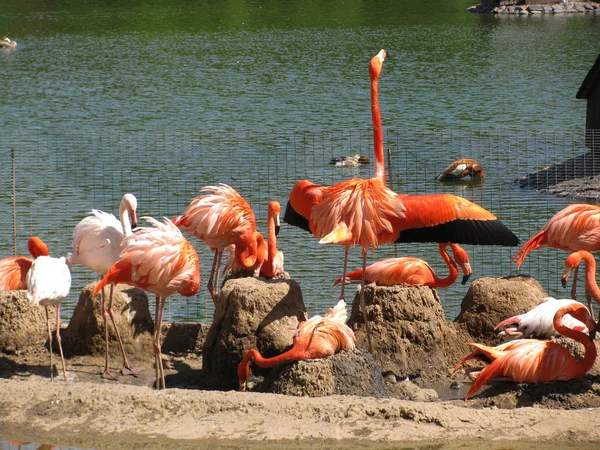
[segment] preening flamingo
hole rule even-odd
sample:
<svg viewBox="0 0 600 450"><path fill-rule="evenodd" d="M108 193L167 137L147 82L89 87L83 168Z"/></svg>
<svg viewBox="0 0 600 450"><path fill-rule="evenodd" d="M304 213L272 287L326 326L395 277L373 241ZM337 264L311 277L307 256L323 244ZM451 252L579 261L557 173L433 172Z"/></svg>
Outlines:
<svg viewBox="0 0 600 450"><path fill-rule="evenodd" d="M26 281L28 291L27 296L32 304L45 306L49 346L50 352L50 367L51 379L53 379L52 333L50 328L49 311L49 306L56 306L56 339L58 343L62 365L64 381L67 381L65 363L62 347L60 333L60 306L64 298L68 295L71 285L71 275L65 257L55 258L48 256L39 256L33 262L27 276Z"/></svg>
<svg viewBox="0 0 600 450"><path fill-rule="evenodd" d="M384 286L402 285L407 286L428 286L436 288L451 286L456 280L458 275L457 263L461 268L464 275L461 283L465 285L472 272L467 252L457 244L445 244L439 244L440 253L449 270L448 276L440 279L435 272L427 262L419 258L409 257L388 258L377 262L365 268L365 282L370 283L374 282L379 285ZM362 268L346 274L346 283L358 282L362 281ZM454 259L449 256L446 249L448 245L452 250ZM334 286L342 281L341 277L334 281Z"/></svg>
<svg viewBox="0 0 600 450"><path fill-rule="evenodd" d="M596 347L593 340L595 336L595 324L585 306L576 302L560 308L553 318L553 326L560 334L573 339L583 344L585 348L585 357L578 361L566 348L552 341L544 341L533 339L520 339L508 342L492 348L481 344L469 343L475 350L459 362L452 373L452 377L464 363L471 359L476 359L490 363L479 372L470 371L469 376L475 379L465 398L465 402L491 379L501 376L510 377L514 382L541 383L557 380L563 381L582 378L590 369L594 363L597 355ZM585 324L589 331L589 336L582 332L570 329L563 322L563 318L566 313Z"/></svg>
<svg viewBox="0 0 600 450"><path fill-rule="evenodd" d="M34 259L40 256L48 256L49 252L48 248L44 242L37 236L29 237L28 244L28 249L33 258L22 256L13 256L0 259L0 291L21 290L27 289L27 284L26 277Z"/></svg>
<svg viewBox="0 0 600 450"><path fill-rule="evenodd" d="M235 264L239 267L246 270L253 270L258 254L257 247L255 214L249 204L235 189L225 184L218 184L213 186L206 186L201 189L200 195L193 199L182 215L172 220L178 227L204 241L214 252L214 256L210 275L207 287L215 303L217 302L219 293L218 282L221 260L224 249L231 244L235 244Z"/></svg>
<svg viewBox="0 0 600 450"><path fill-rule="evenodd" d="M93 209L91 215L81 220L75 227L72 234L73 240L73 253L67 254L67 260L70 265L82 265L94 271L102 278L119 258L124 238L132 234L132 228L137 227L137 199L132 193L126 193L121 200L119 210L119 220L112 214ZM107 317L109 317L115 329L123 359L123 365L120 371L123 375L137 375L137 370L130 366L125 351L121 336L114 317L112 306L114 285L111 283L108 303L106 303L104 290L102 290L102 307L105 336L105 366L102 374L102 378L115 380L109 368L109 339Z"/></svg>
<svg viewBox="0 0 600 450"><path fill-rule="evenodd" d="M368 249L374 249L381 244L400 242L448 242L487 245L518 245L519 239L492 214L483 208L463 198L448 194L438 194L413 196L396 194L385 186L385 171L382 128L378 94L378 80L387 53L383 49L370 61L369 72L371 83L371 105L374 146L374 177L369 179L354 178L329 187L319 186L307 180L301 180L292 188L283 221L309 231L324 243L336 243L345 246L344 266L342 280L346 275L347 257L350 246L358 244L362 247L363 265L363 274L366 268L366 257ZM370 349L372 350L370 335L367 324L363 295L360 296ZM344 298L344 282L340 297Z"/></svg>
<svg viewBox="0 0 600 450"><path fill-rule="evenodd" d="M455 161L443 170L436 178L437 181L455 181L470 176L472 180L475 179L481 179L485 178L486 174L481 165L473 159L467 158L463 158Z"/></svg>
<svg viewBox="0 0 600 450"><path fill-rule="evenodd" d="M260 275L270 278L277 276L284 273L284 259L283 252L277 248L276 239L280 226L280 204L276 201L272 201L268 203L267 229L268 233L267 248L267 252L266 257L260 268Z"/></svg>
<svg viewBox="0 0 600 450"><path fill-rule="evenodd" d="M106 274L94 289L93 294L97 293L107 284L125 283L155 294L156 298L153 345L155 357L156 379L156 389L165 388L164 370L162 360L160 337L164 309L166 298L176 292L184 296L191 296L197 293L200 283L200 267L198 255L191 243L184 238L181 232L169 219L165 219L162 223L150 217L144 217L154 227L141 227L133 234L125 238L123 242L123 248L119 259Z"/></svg>
<svg viewBox="0 0 600 450"><path fill-rule="evenodd" d="M544 339L549 338L558 334L553 325L553 320L557 311L564 306L574 303L579 303L575 300L569 299L557 299L550 297L546 297L535 307L529 311L523 314L516 315L502 321L496 325L495 329L504 328L498 335L510 340L520 338L534 337ZM569 315L564 315L563 322L568 328L583 332L587 332L587 328L583 323Z"/></svg>
<svg viewBox="0 0 600 450"><path fill-rule="evenodd" d="M580 264L581 260L585 260L585 291L589 309L595 321L595 318L591 301L592 297L597 303L600 303L600 289L598 286L596 279L596 261L593 255L588 251L582 250L573 253L568 256L565 261L565 270L561 279L562 286L566 287L569 276L572 271L577 271ZM575 290L575 278L573 284L573 290Z"/></svg>
<svg viewBox="0 0 600 450"><path fill-rule="evenodd" d="M344 349L355 349L355 337L353 331L346 325L347 315L346 303L341 299L334 308L329 308L323 317L317 315L308 320L300 322L294 335L292 348L284 353L272 358L263 358L256 349L252 349L247 352L238 366L238 374L240 390L246 391L246 381L249 375L250 365L252 361L261 368L269 368L305 359L316 359L325 358L333 355Z"/></svg>

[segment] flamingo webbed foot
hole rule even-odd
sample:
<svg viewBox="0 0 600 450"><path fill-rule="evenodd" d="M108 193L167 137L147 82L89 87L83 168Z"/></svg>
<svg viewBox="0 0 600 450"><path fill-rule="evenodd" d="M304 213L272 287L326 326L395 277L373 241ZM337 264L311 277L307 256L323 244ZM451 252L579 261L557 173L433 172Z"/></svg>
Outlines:
<svg viewBox="0 0 600 450"><path fill-rule="evenodd" d="M132 367L128 365L125 365L121 368L120 373L124 376L129 376L127 375L133 376L137 378L139 373L139 370Z"/></svg>
<svg viewBox="0 0 600 450"><path fill-rule="evenodd" d="M101 378L106 380L117 381L117 379L114 374L112 374L109 370L105 370L101 375Z"/></svg>

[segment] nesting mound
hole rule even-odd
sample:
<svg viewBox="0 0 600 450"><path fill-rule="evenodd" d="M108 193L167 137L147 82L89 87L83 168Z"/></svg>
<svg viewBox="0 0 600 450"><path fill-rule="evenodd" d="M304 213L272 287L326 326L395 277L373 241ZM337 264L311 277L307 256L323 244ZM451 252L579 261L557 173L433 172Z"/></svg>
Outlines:
<svg viewBox="0 0 600 450"><path fill-rule="evenodd" d="M305 310L300 287L295 281L282 279L273 280L250 278L230 279L224 283L218 302L214 320L208 332L203 350L203 373L209 386L216 389L238 389L237 367L245 352L251 348L256 348L266 357L276 356L288 349L292 344L293 333L299 322L298 318Z"/></svg>
<svg viewBox="0 0 600 450"><path fill-rule="evenodd" d="M354 350L346 350L324 359L308 360L300 361L276 367L266 372L263 380L258 382L252 379L249 385L251 391L315 397L339 394L378 397L388 397L385 387L380 368L371 354L356 349ZM255 370L256 366L251 367Z"/></svg>
<svg viewBox="0 0 600 450"><path fill-rule="evenodd" d="M148 299L144 291L127 285L117 285L114 290L113 299L113 310L116 322L128 356L134 356L141 353L145 357L152 352L152 338L154 326L148 305ZM104 345L105 333L103 319L101 294L90 295L96 283L90 283L83 289L68 326L63 335L63 349L67 355L75 354L80 355L104 353ZM117 338L111 320L107 317L109 334L109 353L113 356L120 356L120 350ZM106 300L108 303L109 288L105 287Z"/></svg>
<svg viewBox="0 0 600 450"><path fill-rule="evenodd" d="M468 335L453 324L446 321L442 306L436 291L428 287L380 286L370 284L365 287L365 302L367 306L367 313L375 354L375 358L380 365L383 372L391 372L398 378L430 377L447 376L456 363L470 349L465 343L471 340ZM366 333L362 313L359 308L360 293L357 292L348 324L355 331L358 347L368 349Z"/></svg>
<svg viewBox="0 0 600 450"><path fill-rule="evenodd" d="M45 308L31 304L27 297L27 291L21 290L19 291L0 291L0 352L8 354L12 354L22 351L30 346L40 346L47 341L48 336L46 323ZM54 334L55 327L56 309L53 307L49 309L51 330Z"/></svg>
<svg viewBox="0 0 600 450"><path fill-rule="evenodd" d="M525 276L510 276L501 278L481 278L474 281L470 287L461 304L461 312L454 321L462 328L477 342L497 345L497 332L493 329L499 322L512 316L524 313L538 305L543 298L548 296L538 281L531 277Z"/></svg>

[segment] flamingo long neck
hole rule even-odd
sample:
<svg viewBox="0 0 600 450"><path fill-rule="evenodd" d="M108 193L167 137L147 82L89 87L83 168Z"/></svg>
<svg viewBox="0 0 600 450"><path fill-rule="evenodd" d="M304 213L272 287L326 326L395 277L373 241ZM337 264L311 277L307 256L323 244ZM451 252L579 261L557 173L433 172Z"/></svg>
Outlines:
<svg viewBox="0 0 600 450"><path fill-rule="evenodd" d="M563 317L567 314L571 314L572 310L579 308L585 308L585 306L578 304L574 304L561 308L555 315L553 321L553 325L556 331L564 336L568 337L582 344L585 349L585 358L576 361L578 375L582 376L590 370L596 359L597 355L597 350L595 344L585 333L569 328L563 324Z"/></svg>
<svg viewBox="0 0 600 450"><path fill-rule="evenodd" d="M275 212L269 212L268 229L268 239L267 243L268 247L267 248L268 260L271 264L274 261L277 255L276 237L275 228L276 225L275 220Z"/></svg>
<svg viewBox="0 0 600 450"><path fill-rule="evenodd" d="M597 283L596 278L596 262L594 257L590 252L585 252L582 257L584 260L586 265L585 269L586 283L586 288L589 294L594 298L597 303L600 303L600 289Z"/></svg>
<svg viewBox="0 0 600 450"><path fill-rule="evenodd" d="M279 365L286 364L304 359L305 357L305 352L294 347L293 348L277 356L270 358L265 358L259 353L257 349L250 349L244 356L238 367L238 377L241 384L245 382L249 375L250 363L253 359L256 365L262 368L271 368Z"/></svg>
<svg viewBox="0 0 600 450"><path fill-rule="evenodd" d="M257 243L256 239L252 237L250 240L243 240L235 243L235 259L237 264L245 269L251 269L255 265L258 255L257 247Z"/></svg>
<svg viewBox="0 0 600 450"><path fill-rule="evenodd" d="M128 212L126 208L121 208L119 213L120 217L120 221L123 229L123 236L126 237L132 235L132 226L129 213Z"/></svg>
<svg viewBox="0 0 600 450"><path fill-rule="evenodd" d="M378 74L371 76L371 106L374 148L374 158L375 162L374 167L374 177L379 178L385 186L386 181L384 155L383 142L383 136L378 91Z"/></svg>
<svg viewBox="0 0 600 450"><path fill-rule="evenodd" d="M456 280L458 276L458 269L456 264L452 258L449 255L446 249L447 244L439 244L439 251L444 261L447 265L449 270L448 276L444 278L440 278L435 275L436 285L438 287L447 287L453 284Z"/></svg>

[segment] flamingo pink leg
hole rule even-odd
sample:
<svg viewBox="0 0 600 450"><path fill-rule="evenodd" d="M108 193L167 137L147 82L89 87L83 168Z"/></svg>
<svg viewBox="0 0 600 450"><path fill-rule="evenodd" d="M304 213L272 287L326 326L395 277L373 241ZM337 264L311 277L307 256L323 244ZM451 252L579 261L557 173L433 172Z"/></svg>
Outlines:
<svg viewBox="0 0 600 450"><path fill-rule="evenodd" d="M50 373L51 381L53 381L53 362L52 341L52 335L50 325L49 313L48 306L45 306L46 318L47 324L48 338L50 354Z"/></svg>
<svg viewBox="0 0 600 450"><path fill-rule="evenodd" d="M110 372L109 365L109 343L108 320L107 322L108 312L106 307L105 298L105 292L103 287L101 292L102 300L102 311L103 321L105 333L105 365L104 370L101 376L103 379L116 380L116 377Z"/></svg>
<svg viewBox="0 0 600 450"><path fill-rule="evenodd" d="M343 273L342 279L343 281L340 295L339 299L341 299L345 300L345 288L346 282L345 282L347 270L347 263L349 251L349 246L345 246L344 256Z"/></svg>
<svg viewBox="0 0 600 450"><path fill-rule="evenodd" d="M120 371L121 375L131 375L137 377L138 373L138 370L133 368L128 362L122 339L119 330L117 326L112 307L114 285L112 283L110 286L110 290L108 306L108 314L115 329L123 359L123 365ZM108 340L107 342L107 351L108 349ZM106 328L106 321L105 326ZM107 353L108 356L108 350Z"/></svg>
<svg viewBox="0 0 600 450"><path fill-rule="evenodd" d="M56 322L57 322L56 327L56 338L58 343L61 360L63 372L64 381L67 381L65 361L64 358L60 333L60 322L61 324L60 315L60 305L56 305L56 313L57 317Z"/></svg>
<svg viewBox="0 0 600 450"><path fill-rule="evenodd" d="M366 272L366 268L367 250L363 248L362 255L363 260L362 265L362 275L360 295L360 306L362 309L363 318L365 325L366 332L368 341L369 351L374 354L369 325L367 318L366 311L366 305L364 297L365 277Z"/></svg>
<svg viewBox="0 0 600 450"><path fill-rule="evenodd" d="M156 389L164 389L166 386L164 375L164 370L162 362L161 345L160 341L161 339L161 331L164 309L166 298L161 298L157 295L156 299L155 314L155 326L153 344L155 355L155 360L156 378L155 385Z"/></svg>
<svg viewBox="0 0 600 450"><path fill-rule="evenodd" d="M213 262L209 279L207 284L207 288L210 293L212 297L214 302L216 303L218 296L218 274L221 262L222 251L215 249L214 252L215 252Z"/></svg>

